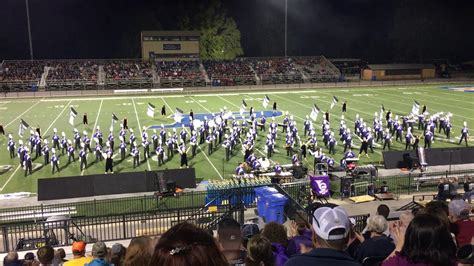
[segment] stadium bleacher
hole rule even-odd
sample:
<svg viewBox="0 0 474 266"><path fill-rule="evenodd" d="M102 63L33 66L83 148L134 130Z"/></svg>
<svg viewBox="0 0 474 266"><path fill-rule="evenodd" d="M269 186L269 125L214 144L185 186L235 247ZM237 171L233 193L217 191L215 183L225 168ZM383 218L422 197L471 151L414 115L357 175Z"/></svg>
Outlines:
<svg viewBox="0 0 474 266"><path fill-rule="evenodd" d="M96 60L48 60L26 61L4 61L0 70L0 82L3 87L8 87L9 91L27 91L33 88L44 88L48 90L94 89L104 85L109 89L126 89L159 87L163 88L184 87L219 86L238 86L266 84L286 84L312 82L326 82L338 80L340 72L330 61L321 56L320 57L294 58L239 58L232 60L206 60L201 62L196 60L154 61L144 61L132 59Z"/></svg>

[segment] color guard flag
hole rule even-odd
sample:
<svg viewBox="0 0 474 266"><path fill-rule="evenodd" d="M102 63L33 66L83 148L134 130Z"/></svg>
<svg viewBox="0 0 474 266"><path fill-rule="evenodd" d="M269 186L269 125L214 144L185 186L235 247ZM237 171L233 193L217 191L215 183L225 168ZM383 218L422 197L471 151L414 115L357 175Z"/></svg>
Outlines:
<svg viewBox="0 0 474 266"><path fill-rule="evenodd" d="M112 119L111 128L113 129L114 126L117 121L119 120L117 116L113 113L112 115Z"/></svg>
<svg viewBox="0 0 474 266"><path fill-rule="evenodd" d="M240 114L243 115L243 114L246 110L247 105L245 101L246 100L242 100L242 103L240 109Z"/></svg>
<svg viewBox="0 0 474 266"><path fill-rule="evenodd" d="M149 103L148 102L147 116L151 117L152 119L154 116L155 110L155 106L153 104Z"/></svg>
<svg viewBox="0 0 474 266"><path fill-rule="evenodd" d="M334 104L337 104L339 100L337 100L339 99L335 97L337 96L333 96L333 100L331 104L330 109L334 109L332 108L336 105Z"/></svg>
<svg viewBox="0 0 474 266"><path fill-rule="evenodd" d="M314 105L311 112L310 116L313 121L316 121L317 119L317 117L320 111L319 107L315 104Z"/></svg>
<svg viewBox="0 0 474 266"><path fill-rule="evenodd" d="M183 115L183 111L181 109L177 108L176 109L176 110L174 114L174 118L175 122L180 123L181 123L181 122Z"/></svg>
<svg viewBox="0 0 474 266"><path fill-rule="evenodd" d="M74 126L74 120L77 115L77 111L72 107L71 106L70 111L69 124L73 126Z"/></svg>
<svg viewBox="0 0 474 266"><path fill-rule="evenodd" d="M29 127L29 126L22 118L20 121L20 125L18 134L22 139L24 134L24 133Z"/></svg>
<svg viewBox="0 0 474 266"><path fill-rule="evenodd" d="M330 183L329 176L323 175L325 176L310 176L310 186L311 184L312 191L314 191L317 196L324 197L328 197L330 194Z"/></svg>
<svg viewBox="0 0 474 266"><path fill-rule="evenodd" d="M263 99L263 103L262 103L264 108L268 108L267 107L270 101L270 99L266 94L265 97Z"/></svg>
<svg viewBox="0 0 474 266"><path fill-rule="evenodd" d="M420 108L420 104L415 100L412 107L412 114L417 115L419 114Z"/></svg>

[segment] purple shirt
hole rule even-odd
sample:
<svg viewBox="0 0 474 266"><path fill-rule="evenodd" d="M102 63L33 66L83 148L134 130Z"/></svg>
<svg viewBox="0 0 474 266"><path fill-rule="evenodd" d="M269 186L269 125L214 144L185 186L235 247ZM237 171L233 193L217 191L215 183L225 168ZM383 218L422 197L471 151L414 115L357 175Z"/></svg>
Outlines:
<svg viewBox="0 0 474 266"><path fill-rule="evenodd" d="M288 243L287 252L287 256L291 256L295 254L301 254L300 245L300 244L304 244L306 246L310 248L313 248L312 238L312 234L311 230L305 230L303 234L304 235L298 235L290 239Z"/></svg>

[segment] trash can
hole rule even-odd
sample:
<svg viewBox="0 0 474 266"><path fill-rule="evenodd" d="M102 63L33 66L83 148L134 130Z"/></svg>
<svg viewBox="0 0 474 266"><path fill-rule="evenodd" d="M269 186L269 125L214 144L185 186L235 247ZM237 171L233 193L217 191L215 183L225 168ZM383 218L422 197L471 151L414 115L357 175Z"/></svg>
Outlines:
<svg viewBox="0 0 474 266"><path fill-rule="evenodd" d="M254 189L256 195L258 215L263 218L265 218L265 213L267 202L267 198L269 195L278 193L277 189L270 187L265 186L261 187L258 187Z"/></svg>
<svg viewBox="0 0 474 266"><path fill-rule="evenodd" d="M283 195L278 193L279 194L273 194L268 197L267 203L267 207L265 213L265 221L266 223L271 222L275 222L279 224L283 224L285 222L284 211L284 207L288 199L287 197Z"/></svg>

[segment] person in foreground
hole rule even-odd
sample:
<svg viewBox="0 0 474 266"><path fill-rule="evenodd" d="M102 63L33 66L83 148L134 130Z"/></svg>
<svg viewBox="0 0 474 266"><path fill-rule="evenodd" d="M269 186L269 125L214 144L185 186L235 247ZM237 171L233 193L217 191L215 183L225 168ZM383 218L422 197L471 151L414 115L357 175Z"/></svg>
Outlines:
<svg viewBox="0 0 474 266"><path fill-rule="evenodd" d="M225 266L229 265L224 255L219 249L214 237L204 230L199 228L194 225L185 222L175 225L163 234L155 247L153 255L149 265L155 265L160 266L164 265L183 266L191 265L196 266Z"/></svg>
<svg viewBox="0 0 474 266"><path fill-rule="evenodd" d="M92 248L92 253L93 259L90 263L86 263L85 266L111 266L111 264L106 260L107 252L107 248L105 243L100 241L95 243L94 244Z"/></svg>
<svg viewBox="0 0 474 266"><path fill-rule="evenodd" d="M64 263L65 266L82 266L87 263L91 262L93 258L88 256L85 256L86 247L86 243L83 241L74 241L71 248L73 255L73 259L69 260L69 261Z"/></svg>
<svg viewBox="0 0 474 266"><path fill-rule="evenodd" d="M438 217L428 213L423 213L415 216L409 225L406 230L401 226L395 223L392 229L392 235L396 238L397 244L393 253L383 262L382 266L453 266L457 265L456 256L456 246L454 241L445 222Z"/></svg>
<svg viewBox="0 0 474 266"><path fill-rule="evenodd" d="M315 210L313 214L312 228L313 232L313 241L314 249L308 252L304 253L306 251L303 246L301 251L305 254L295 255L286 262L285 266L291 266L314 265L323 266L327 265L332 266L342 266L361 265L344 251L347 245L350 228L350 223L347 212L343 208L333 204L325 204Z"/></svg>

